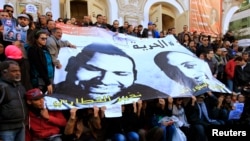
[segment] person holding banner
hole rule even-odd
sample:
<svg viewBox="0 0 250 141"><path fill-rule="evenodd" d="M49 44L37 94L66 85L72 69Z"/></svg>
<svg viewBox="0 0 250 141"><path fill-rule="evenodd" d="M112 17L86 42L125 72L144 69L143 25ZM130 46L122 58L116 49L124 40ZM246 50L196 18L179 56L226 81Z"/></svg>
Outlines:
<svg viewBox="0 0 250 141"><path fill-rule="evenodd" d="M141 99L149 99L159 97L163 98L168 96L166 94L162 93L148 86L143 85L134 83L137 76L137 72L134 60L119 48L109 44L94 43L87 46L78 54L70 58L66 67L67 75L65 81L55 84L55 91L52 96L61 99L66 99L74 103L79 106L86 105L102 104L108 104L119 103L123 104L135 102Z"/></svg>
<svg viewBox="0 0 250 141"><path fill-rule="evenodd" d="M218 89L222 92L231 92L227 89L226 89L224 85L214 78L206 62L198 58L193 54L188 54L183 52L171 51L164 51L166 52L161 52L155 56L154 60L157 66L171 79L175 81L180 84L183 88L185 92L184 95L198 95L203 93L209 90L213 90L218 91ZM176 56L181 56L181 59L177 59Z"/></svg>
<svg viewBox="0 0 250 141"><path fill-rule="evenodd" d="M27 91L25 95L25 99L27 104L28 110L28 125L26 126L25 135L26 141L62 141L61 134L62 136L62 134L61 130L65 127L67 123L66 119L63 114L62 111L49 111L45 105L44 95L40 89L36 88Z"/></svg>
<svg viewBox="0 0 250 141"><path fill-rule="evenodd" d="M57 27L56 27L52 29L51 30L52 35L47 38L46 46L47 46L49 51L51 55L54 66L58 69L60 69L62 66L59 59L57 58L58 56L59 51L61 47L65 47L76 48L76 46L67 41L65 41L61 40L62 34L62 29Z"/></svg>

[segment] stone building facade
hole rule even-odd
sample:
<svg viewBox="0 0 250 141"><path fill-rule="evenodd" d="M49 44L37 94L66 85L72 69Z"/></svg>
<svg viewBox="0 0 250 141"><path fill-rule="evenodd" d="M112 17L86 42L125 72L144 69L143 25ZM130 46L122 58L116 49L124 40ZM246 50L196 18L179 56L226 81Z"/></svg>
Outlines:
<svg viewBox="0 0 250 141"><path fill-rule="evenodd" d="M16 8L15 15L23 10L26 4L32 4L36 6L39 13L44 14L48 11L53 11L53 19L55 20L60 17L66 18L75 17L79 20L85 15L91 15L93 22L96 22L96 14L101 14L107 17L109 23L111 23L118 18L121 24L125 21L135 25L141 24L147 26L148 21L151 21L157 24L158 30L165 30L171 27L175 27L177 29L177 33L181 31L184 24L188 25L190 17L189 16L189 0L2 0L0 3L1 8L5 3L10 3ZM225 33L227 31L230 20L234 13L239 7L243 0L221 0L222 4L222 33ZM34 14L35 20L36 18L36 14ZM220 2L220 0L217 1Z"/></svg>

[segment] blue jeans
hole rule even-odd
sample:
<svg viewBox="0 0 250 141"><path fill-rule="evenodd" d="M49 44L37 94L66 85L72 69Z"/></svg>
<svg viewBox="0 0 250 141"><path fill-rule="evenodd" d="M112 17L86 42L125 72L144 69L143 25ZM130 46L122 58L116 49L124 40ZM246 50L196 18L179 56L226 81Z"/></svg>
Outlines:
<svg viewBox="0 0 250 141"><path fill-rule="evenodd" d="M229 79L227 79L227 86L229 90L233 91L233 80Z"/></svg>
<svg viewBox="0 0 250 141"><path fill-rule="evenodd" d="M25 128L24 127L20 128L11 130L4 131L0 131L0 140L3 141L25 141Z"/></svg>
<svg viewBox="0 0 250 141"><path fill-rule="evenodd" d="M176 131L176 127L173 125L166 126L162 125L161 126L162 130L163 128L163 141L172 141L173 135Z"/></svg>
<svg viewBox="0 0 250 141"><path fill-rule="evenodd" d="M134 132L130 132L126 134L128 135L126 136L125 136L122 134L115 134L112 141L139 141L139 137L138 133Z"/></svg>

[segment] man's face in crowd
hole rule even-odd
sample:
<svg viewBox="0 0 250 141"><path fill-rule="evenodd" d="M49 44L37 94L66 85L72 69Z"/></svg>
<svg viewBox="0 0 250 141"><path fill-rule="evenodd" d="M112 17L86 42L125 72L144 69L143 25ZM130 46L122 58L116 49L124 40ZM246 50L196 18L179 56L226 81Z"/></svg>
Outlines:
<svg viewBox="0 0 250 141"><path fill-rule="evenodd" d="M220 47L218 50L217 48L216 54L220 56L221 56L223 51L222 50Z"/></svg>
<svg viewBox="0 0 250 141"><path fill-rule="evenodd" d="M126 28L124 29L128 28L129 23L128 22L124 22L123 28Z"/></svg>
<svg viewBox="0 0 250 141"><path fill-rule="evenodd" d="M18 20L19 25L23 26L21 27L27 27L25 26L29 25L29 19L28 19L24 17L19 17Z"/></svg>
<svg viewBox="0 0 250 141"><path fill-rule="evenodd" d="M2 14L0 16L2 17L0 19L9 19L10 17L8 13L9 12L4 12L6 11L0 13Z"/></svg>
<svg viewBox="0 0 250 141"><path fill-rule="evenodd" d="M52 12L48 12L47 11L46 16L48 20L52 20L53 14L52 16Z"/></svg>
<svg viewBox="0 0 250 141"><path fill-rule="evenodd" d="M61 39L62 35L62 30L59 29L55 31L56 32L52 34L54 35L56 39Z"/></svg>
<svg viewBox="0 0 250 141"><path fill-rule="evenodd" d="M229 48L231 45L232 44L228 41L226 41L225 44L225 48Z"/></svg>
<svg viewBox="0 0 250 141"><path fill-rule="evenodd" d="M98 16L97 19L97 23L102 24L103 22L103 16Z"/></svg>
<svg viewBox="0 0 250 141"><path fill-rule="evenodd" d="M119 28L119 22L118 21L114 21L113 23L113 27L116 29Z"/></svg>
<svg viewBox="0 0 250 141"><path fill-rule="evenodd" d="M47 25L48 30L51 30L56 27L56 25L55 21L49 21Z"/></svg>
<svg viewBox="0 0 250 141"><path fill-rule="evenodd" d="M7 6L4 10L6 12L8 12L10 17L12 18L13 16L14 10L11 6Z"/></svg>
<svg viewBox="0 0 250 141"><path fill-rule="evenodd" d="M76 73L77 81L79 81L78 85L84 90L86 90L90 93L88 94L92 99L102 98L105 96L109 96L111 97L115 95L123 89L124 89L132 85L134 81L134 79L133 64L131 60L125 57L117 55L110 55L97 52L96 52L92 58L88 61L87 61L85 65L80 67Z"/></svg>
<svg viewBox="0 0 250 141"><path fill-rule="evenodd" d="M105 16L103 16L103 24L107 24L107 17Z"/></svg>
<svg viewBox="0 0 250 141"><path fill-rule="evenodd" d="M213 51L209 51L209 53L207 55L210 57L208 58L213 58L214 56L214 52Z"/></svg>
<svg viewBox="0 0 250 141"><path fill-rule="evenodd" d="M83 21L85 23L89 23L90 21L88 16L84 16Z"/></svg>
<svg viewBox="0 0 250 141"><path fill-rule="evenodd" d="M188 26L186 25L183 26L183 31L186 32L188 31Z"/></svg>
<svg viewBox="0 0 250 141"><path fill-rule="evenodd" d="M138 27L138 30L139 32L142 31L143 27Z"/></svg>
<svg viewBox="0 0 250 141"><path fill-rule="evenodd" d="M242 56L243 60L248 61L249 55L250 54L243 54Z"/></svg>
<svg viewBox="0 0 250 141"><path fill-rule="evenodd" d="M222 51L222 54L221 55L225 57L228 53L228 51Z"/></svg>
<svg viewBox="0 0 250 141"><path fill-rule="evenodd" d="M128 31L133 32L134 27L131 25L132 26L128 27Z"/></svg>
<svg viewBox="0 0 250 141"><path fill-rule="evenodd" d="M35 108L40 109L44 109L44 98L39 98L41 99L33 100L28 100L28 104Z"/></svg>
<svg viewBox="0 0 250 141"><path fill-rule="evenodd" d="M3 77L7 80L11 81L12 82L17 82L21 81L21 74L19 65L14 64L10 64L9 68L5 70L8 72L4 73Z"/></svg>
<svg viewBox="0 0 250 141"><path fill-rule="evenodd" d="M203 61L199 59L184 53L174 52L170 52L166 57L169 59L168 63L179 68L179 70L183 72L187 77L194 79L196 83L201 84L207 77L206 73L203 71L202 66ZM181 59L176 58L176 56L181 56Z"/></svg>
<svg viewBox="0 0 250 141"><path fill-rule="evenodd" d="M174 27L171 31L172 34L176 34L176 29Z"/></svg>
<svg viewBox="0 0 250 141"><path fill-rule="evenodd" d="M236 40L232 43L233 45L233 47L238 47L238 40Z"/></svg>
<svg viewBox="0 0 250 141"><path fill-rule="evenodd" d="M40 21L40 23L46 25L47 20L46 17L47 16L43 16L43 15L39 17Z"/></svg>
<svg viewBox="0 0 250 141"><path fill-rule="evenodd" d="M204 38L202 39L202 43L204 46L208 46L209 41L208 38Z"/></svg>
<svg viewBox="0 0 250 141"><path fill-rule="evenodd" d="M241 60L243 61L235 61L236 65L241 66L245 65L245 61Z"/></svg>

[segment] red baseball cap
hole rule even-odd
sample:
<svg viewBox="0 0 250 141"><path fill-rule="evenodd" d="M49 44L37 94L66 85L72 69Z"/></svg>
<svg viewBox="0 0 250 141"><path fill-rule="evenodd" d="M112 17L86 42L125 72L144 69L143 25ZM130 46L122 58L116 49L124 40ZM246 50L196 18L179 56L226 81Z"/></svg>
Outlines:
<svg viewBox="0 0 250 141"><path fill-rule="evenodd" d="M36 100L40 99L44 97L44 95L40 89L36 88L32 89L27 91L25 96L27 100Z"/></svg>

